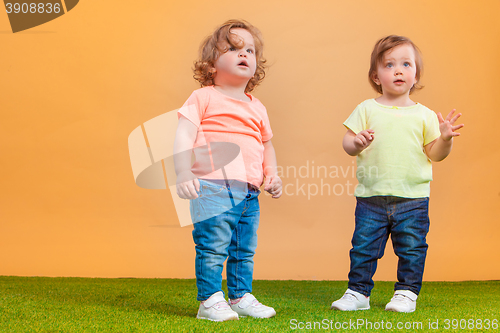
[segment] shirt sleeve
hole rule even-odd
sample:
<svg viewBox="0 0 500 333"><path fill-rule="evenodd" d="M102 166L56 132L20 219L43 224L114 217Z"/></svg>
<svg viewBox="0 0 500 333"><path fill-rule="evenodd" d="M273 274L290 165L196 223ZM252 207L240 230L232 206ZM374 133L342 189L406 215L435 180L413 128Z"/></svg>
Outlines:
<svg viewBox="0 0 500 333"><path fill-rule="evenodd" d="M262 135L262 142L264 142L268 141L273 137L273 133L271 128L270 123L267 112L267 111L264 106L263 109L264 114L263 115L261 135Z"/></svg>
<svg viewBox="0 0 500 333"><path fill-rule="evenodd" d="M366 129L366 109L362 103L358 105L348 118L343 124L346 128L351 130L356 134Z"/></svg>
<svg viewBox="0 0 500 333"><path fill-rule="evenodd" d="M202 120L208 104L208 96L204 96L199 90L195 90L181 108L177 111L178 119L182 116L189 120L198 127L200 126Z"/></svg>
<svg viewBox="0 0 500 333"><path fill-rule="evenodd" d="M441 135L439 127L439 122L436 113L429 109L427 113L427 115L424 128L424 146L430 143L436 139Z"/></svg>

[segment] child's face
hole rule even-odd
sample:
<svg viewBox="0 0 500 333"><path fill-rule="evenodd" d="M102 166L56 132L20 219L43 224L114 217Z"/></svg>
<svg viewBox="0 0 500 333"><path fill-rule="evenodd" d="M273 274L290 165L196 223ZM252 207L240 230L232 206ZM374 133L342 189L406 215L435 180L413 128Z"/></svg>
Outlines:
<svg viewBox="0 0 500 333"><path fill-rule="evenodd" d="M242 39L241 48L234 47L230 45L225 45L228 47L227 52L221 54L214 64L215 74L214 83L217 85L228 85L244 83L245 85L254 76L256 69L256 64L255 45L253 36L246 30L241 28L235 28L230 31Z"/></svg>
<svg viewBox="0 0 500 333"><path fill-rule="evenodd" d="M401 44L387 51L383 56L382 61L378 64L376 73L373 78L373 81L378 85L382 86L383 95L396 97L403 95L409 95L409 91L417 81L416 76L415 49L409 44Z"/></svg>

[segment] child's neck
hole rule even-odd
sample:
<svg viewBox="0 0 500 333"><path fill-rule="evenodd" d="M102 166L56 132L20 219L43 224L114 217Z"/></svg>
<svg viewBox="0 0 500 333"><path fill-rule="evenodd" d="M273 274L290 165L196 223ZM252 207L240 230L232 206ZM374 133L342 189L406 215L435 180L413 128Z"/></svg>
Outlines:
<svg viewBox="0 0 500 333"><path fill-rule="evenodd" d="M245 101L251 101L251 99L247 94L246 96L245 91L246 85L245 87L226 85L216 85L218 84L214 85L214 89L215 89L225 95L238 100Z"/></svg>
<svg viewBox="0 0 500 333"><path fill-rule="evenodd" d="M403 107L415 105L416 103L409 98L409 95L406 94L398 96L392 96L385 94L383 94L383 95L375 99L377 102L383 105L392 106Z"/></svg>

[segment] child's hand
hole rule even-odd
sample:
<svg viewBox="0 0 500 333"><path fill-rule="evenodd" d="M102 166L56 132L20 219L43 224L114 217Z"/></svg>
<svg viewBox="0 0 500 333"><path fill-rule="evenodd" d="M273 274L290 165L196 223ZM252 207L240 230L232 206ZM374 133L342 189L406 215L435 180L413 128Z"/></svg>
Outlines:
<svg viewBox="0 0 500 333"><path fill-rule="evenodd" d="M361 151L365 149L373 142L374 138L373 133L374 135L374 130L370 129L368 129L360 132L355 136L354 141L355 148Z"/></svg>
<svg viewBox="0 0 500 333"><path fill-rule="evenodd" d="M200 184L196 176L190 171L185 171L180 173L177 177L177 181L176 190L179 197L183 199L196 199L198 196L197 191L201 190L200 189Z"/></svg>
<svg viewBox="0 0 500 333"><path fill-rule="evenodd" d="M450 141L453 137L461 135L457 132L456 131L464 126L464 124L453 126L457 120L457 119L463 114L459 113L453 117L453 115L456 110L454 108L448 115L445 120L443 117L440 112L437 115L439 122L439 126L441 134L441 138L446 141Z"/></svg>
<svg viewBox="0 0 500 333"><path fill-rule="evenodd" d="M275 176L268 176L265 178L264 189L266 191L272 195L272 198L279 198L282 194L282 182L279 176L277 175L273 175Z"/></svg>

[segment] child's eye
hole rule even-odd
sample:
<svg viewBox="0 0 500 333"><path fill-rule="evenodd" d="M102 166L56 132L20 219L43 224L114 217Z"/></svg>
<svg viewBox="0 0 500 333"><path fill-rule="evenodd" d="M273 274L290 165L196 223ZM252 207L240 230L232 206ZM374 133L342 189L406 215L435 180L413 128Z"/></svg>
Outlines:
<svg viewBox="0 0 500 333"><path fill-rule="evenodd" d="M236 51L236 48L235 47L231 47L227 50L232 51Z"/></svg>
<svg viewBox="0 0 500 333"><path fill-rule="evenodd" d="M391 63L387 63L386 66L388 68L392 68L393 66L393 64Z"/></svg>
<svg viewBox="0 0 500 333"><path fill-rule="evenodd" d="M254 52L254 50L252 49L247 49L247 51L248 53L253 54Z"/></svg>
<svg viewBox="0 0 500 333"><path fill-rule="evenodd" d="M410 67L411 66L409 62L405 62L404 65L404 67Z"/></svg>

